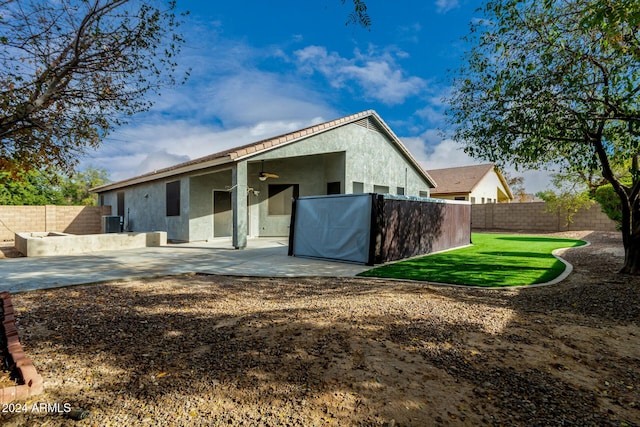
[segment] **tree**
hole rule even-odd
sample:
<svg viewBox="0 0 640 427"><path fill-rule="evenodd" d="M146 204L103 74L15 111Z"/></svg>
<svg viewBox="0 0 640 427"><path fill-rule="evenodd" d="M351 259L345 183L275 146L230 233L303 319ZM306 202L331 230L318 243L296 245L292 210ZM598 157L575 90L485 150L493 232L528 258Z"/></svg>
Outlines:
<svg viewBox="0 0 640 427"><path fill-rule="evenodd" d="M611 45L623 54L629 54L634 56L640 61L640 3L636 0L601 0L591 2L587 8L587 12L583 18L582 23L586 28L599 30Z"/></svg>
<svg viewBox="0 0 640 427"><path fill-rule="evenodd" d="M624 49L624 44L612 43L612 34L601 21L588 22L592 8L609 3L605 0L562 0L543 2L531 0L489 1L484 9L485 20L473 25L468 39L472 46L465 56L465 65L458 72L449 102L448 119L454 130L454 137L464 143L467 154L498 163L507 161L519 167L542 168L552 166L571 173L599 173L613 188L620 200L622 213L621 230L626 255L622 273L640 274L640 63L632 49ZM625 183L616 175L614 163L630 162L631 183ZM630 23L620 22L618 27L625 30ZM624 2L634 8L637 2Z"/></svg>
<svg viewBox="0 0 640 427"><path fill-rule="evenodd" d="M176 31L179 23L174 13L175 1L161 7L152 0L0 0L0 169L7 170L25 167L69 169L75 167L77 155L88 147L96 147L103 137L133 114L150 109L151 103L146 95L176 81L177 65L174 59L180 50L183 40Z"/></svg>
<svg viewBox="0 0 640 427"><path fill-rule="evenodd" d="M615 222L617 229L621 229L622 215L622 211L620 201L620 199L615 192L611 184L606 184L596 189L594 196L596 201L600 204L602 212L606 214L609 218Z"/></svg>
<svg viewBox="0 0 640 427"><path fill-rule="evenodd" d="M544 210L548 213L557 214L563 218L566 226L572 223L576 213L582 209L591 209L593 202L589 190L585 188L585 183L580 180L567 180L563 174L554 174L552 180L552 184L555 189L550 189L536 193L536 196L544 201L546 206Z"/></svg>
<svg viewBox="0 0 640 427"><path fill-rule="evenodd" d="M64 176L60 183L60 189L66 205L97 206L97 194L92 193L88 190L95 187L109 183L108 174L106 170L89 167L83 171L77 172L70 176Z"/></svg>
<svg viewBox="0 0 640 427"><path fill-rule="evenodd" d="M346 25L354 24L362 26L364 28L370 28L371 24L371 20L368 14L367 10L368 10L365 2L361 0L352 0L354 8L352 12L349 15L347 20ZM341 0L344 5L346 2L346 0Z"/></svg>
<svg viewBox="0 0 640 427"><path fill-rule="evenodd" d="M97 205L97 195L90 193L89 189L108 183L108 176L106 171L102 169L88 168L83 171L78 171L71 175L64 174L49 170L37 170L33 169L8 172L0 172L0 205L74 205L93 206Z"/></svg>
<svg viewBox="0 0 640 427"><path fill-rule="evenodd" d="M502 174L513 195L516 202L525 202L527 199L527 195L526 190L524 186L524 177L515 175L513 176L507 172L503 172Z"/></svg>
<svg viewBox="0 0 640 427"><path fill-rule="evenodd" d="M64 204L64 198L56 182L57 177L33 169L26 171L0 172L0 205L39 205Z"/></svg>

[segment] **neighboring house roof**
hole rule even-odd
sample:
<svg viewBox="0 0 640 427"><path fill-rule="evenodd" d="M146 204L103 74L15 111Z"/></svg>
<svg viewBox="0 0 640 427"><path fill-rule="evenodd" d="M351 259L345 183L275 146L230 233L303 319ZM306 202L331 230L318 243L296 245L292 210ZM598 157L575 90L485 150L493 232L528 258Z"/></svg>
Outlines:
<svg viewBox="0 0 640 427"><path fill-rule="evenodd" d="M361 124L366 127L372 125L379 131L387 135L394 144L422 176L435 188L436 183L429 173L423 169L399 139L374 110L369 110L340 118L281 135L233 148L189 161L124 180L108 184L91 189L92 192L100 193L128 186L165 178L181 174L240 161L270 150L311 137L348 124L355 123ZM372 119L372 124L366 119Z"/></svg>
<svg viewBox="0 0 640 427"><path fill-rule="evenodd" d="M503 176L493 163L478 165L428 170L428 174L435 179L438 184L436 188L431 190L431 194L435 196L445 194L466 194L470 193L475 189L485 176L494 171L505 189L509 198L513 200L513 196L507 183Z"/></svg>

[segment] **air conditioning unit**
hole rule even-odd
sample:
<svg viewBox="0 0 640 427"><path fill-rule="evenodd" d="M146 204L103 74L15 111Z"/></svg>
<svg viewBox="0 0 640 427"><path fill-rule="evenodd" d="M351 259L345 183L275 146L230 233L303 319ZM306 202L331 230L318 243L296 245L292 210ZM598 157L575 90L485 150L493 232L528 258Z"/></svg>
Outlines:
<svg viewBox="0 0 640 427"><path fill-rule="evenodd" d="M102 216L102 233L117 233L121 232L121 220L120 216Z"/></svg>

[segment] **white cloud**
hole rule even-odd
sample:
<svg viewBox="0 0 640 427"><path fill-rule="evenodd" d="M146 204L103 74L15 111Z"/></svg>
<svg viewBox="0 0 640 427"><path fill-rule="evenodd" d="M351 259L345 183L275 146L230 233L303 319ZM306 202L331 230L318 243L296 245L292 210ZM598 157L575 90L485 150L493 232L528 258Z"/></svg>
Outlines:
<svg viewBox="0 0 640 427"><path fill-rule="evenodd" d="M296 81L289 81L283 76L257 70L249 70L221 78L213 85L206 89L207 93L203 100L202 108L207 115L218 117L226 126L250 125L261 121L294 120L307 120L313 117L335 115L334 111L326 102L323 95L305 87Z"/></svg>
<svg viewBox="0 0 640 427"><path fill-rule="evenodd" d="M334 88L348 88L355 84L362 90L365 98L376 100L388 105L400 104L410 97L420 95L427 86L427 82L419 77L407 76L405 71L397 64L396 58L406 58L406 53L401 51L395 52L388 50L377 53L373 47L366 54L356 50L353 58L344 58L336 52L328 52L326 48L321 46L309 46L295 52L296 62L302 72L310 74L318 72L325 76Z"/></svg>
<svg viewBox="0 0 640 427"><path fill-rule="evenodd" d="M458 0L436 0L435 5L436 3L436 8L438 13L445 13L449 11L460 7L459 2Z"/></svg>
<svg viewBox="0 0 640 427"><path fill-rule="evenodd" d="M480 159L475 159L464 153L463 148L461 144L451 139L442 139L437 130L429 130L417 137L401 138L402 141L419 163L428 170L482 164L487 162ZM549 188L551 181L549 172L534 170L516 171L513 166L508 166L503 170L512 176L523 176L525 189L529 193L534 194Z"/></svg>
<svg viewBox="0 0 640 427"><path fill-rule="evenodd" d="M189 156L183 155L179 155L170 153L165 150L159 150L148 154L140 163L136 172L136 174L141 174L164 168L176 164L190 160Z"/></svg>
<svg viewBox="0 0 640 427"><path fill-rule="evenodd" d="M434 169L464 166L487 163L481 160L475 159L465 153L461 144L451 139L443 139L437 145L432 145L428 155L428 160L424 163L425 169ZM428 136L433 140L438 137L433 133L429 133L435 131L428 131Z"/></svg>
<svg viewBox="0 0 640 427"><path fill-rule="evenodd" d="M238 146L275 136L325 121L323 117L313 117L303 120L295 120L261 121L252 126L240 126L227 129L211 125L198 125L190 122L177 120L170 123L148 123L135 127L129 127L118 132L91 155L82 160L81 168L90 165L108 170L111 181L118 181L158 169L219 152Z"/></svg>

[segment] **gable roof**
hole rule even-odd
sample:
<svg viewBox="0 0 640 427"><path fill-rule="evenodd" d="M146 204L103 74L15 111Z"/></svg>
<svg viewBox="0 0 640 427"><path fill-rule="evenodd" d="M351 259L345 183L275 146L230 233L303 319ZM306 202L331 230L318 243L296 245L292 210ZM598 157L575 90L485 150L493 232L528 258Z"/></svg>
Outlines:
<svg viewBox="0 0 640 427"><path fill-rule="evenodd" d="M434 178L439 185L431 191L431 195L446 194L450 194L471 193L484 177L494 170L507 193L510 199L514 199L511 191L504 177L493 163L477 165L429 170L428 174Z"/></svg>
<svg viewBox="0 0 640 427"><path fill-rule="evenodd" d="M221 165L228 164L246 159L264 152L320 134L339 127L354 123L368 128L372 128L388 136L391 141L422 176L435 188L435 180L425 171L393 132L374 110L367 110L362 112L329 121L284 134L226 150L161 169L131 178L93 188L89 191L98 193L128 186L152 181Z"/></svg>

